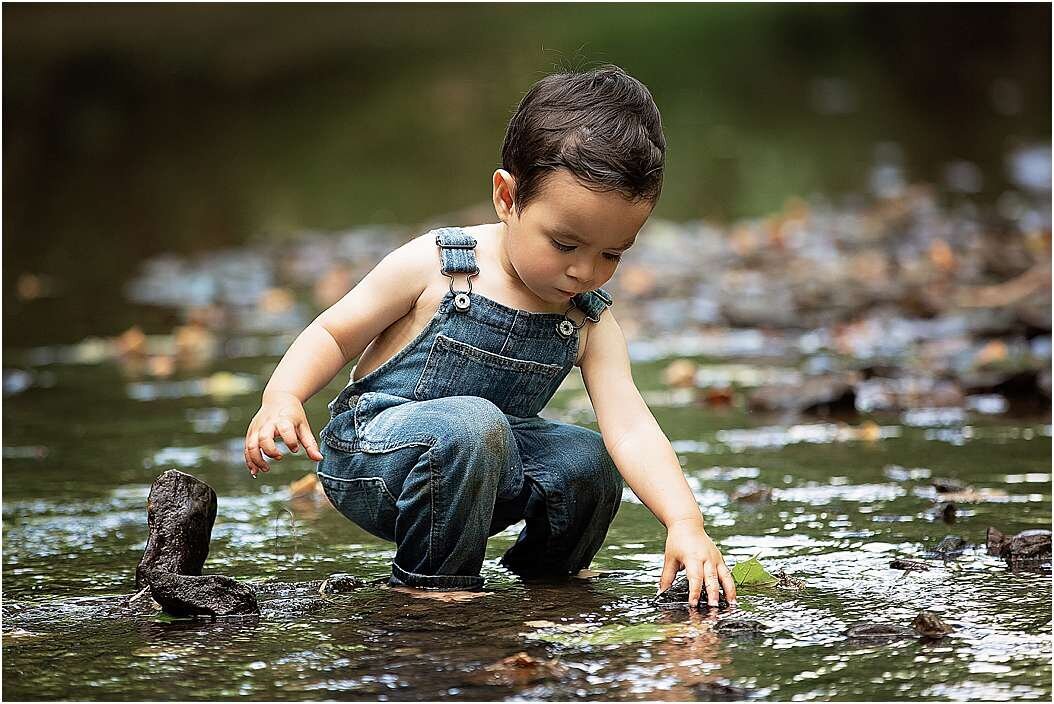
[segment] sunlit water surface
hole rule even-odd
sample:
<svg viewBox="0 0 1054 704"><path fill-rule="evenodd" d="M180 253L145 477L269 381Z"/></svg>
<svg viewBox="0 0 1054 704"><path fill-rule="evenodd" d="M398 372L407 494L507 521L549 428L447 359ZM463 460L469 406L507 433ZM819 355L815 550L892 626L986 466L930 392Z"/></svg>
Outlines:
<svg viewBox="0 0 1054 704"><path fill-rule="evenodd" d="M559 584L525 584L496 564L520 525L491 538L485 570L487 595L464 603L415 598L377 585L334 597L320 611L237 621L172 621L158 615L118 616L102 607L134 592L133 575L147 535L145 502L151 481L166 468L188 471L217 489L219 508L206 570L248 581L305 581L344 571L372 579L386 575L394 548L363 532L322 502L292 500L288 484L311 470L301 457L288 459L254 482L240 462L240 438L255 408L256 388L218 398L193 391L151 399L112 368L54 365L48 388L35 388L5 400L3 508L3 697L10 699L541 699L694 700L717 696L792 699L1049 699L1051 695L1051 579L1049 574L1011 573L1000 559L986 555L983 542L989 524L1008 533L1049 526L1051 514L1050 418L990 420L969 416L967 429L901 427L898 418L875 418L884 431L874 441L854 441L822 421L803 419L795 426L731 411L656 406L655 413L677 448L713 535L730 563L757 555L770 572L784 571L807 582L804 592L768 587L742 588L738 616L765 624L761 635L735 639L712 631L713 620L731 615L656 609L651 603L662 562L664 530L629 491L593 568L612 572ZM908 624L923 608L935 612L956 629L943 641L850 642L843 631L859 620ZM955 477L991 494L987 501L960 504L958 521L949 526L933 516L933 477ZM520 651L564 665L559 675L509 681L482 669ZM959 534L973 544L958 560L931 560L929 571L906 573L888 566L893 557L920 558L947 534ZM729 493L751 479L774 488L771 501L755 505L730 502ZM576 420L582 392L572 384L558 395L546 414ZM264 379L275 359L250 357L227 369ZM337 383L313 399L308 409L317 431ZM655 378L659 364L641 364L638 378Z"/></svg>

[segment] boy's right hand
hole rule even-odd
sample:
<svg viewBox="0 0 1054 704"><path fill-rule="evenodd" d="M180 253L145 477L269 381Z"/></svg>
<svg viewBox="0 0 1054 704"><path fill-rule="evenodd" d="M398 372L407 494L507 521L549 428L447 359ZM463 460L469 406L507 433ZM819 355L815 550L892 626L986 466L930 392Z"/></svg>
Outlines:
<svg viewBox="0 0 1054 704"><path fill-rule="evenodd" d="M269 465L263 457L264 453L278 462L283 458L275 443L275 437L281 437L289 449L295 454L302 444L309 458L317 462L323 459L308 423L302 402L290 393L272 393L266 395L260 409L251 421L245 438L244 455L246 466L255 479L258 472L269 472Z"/></svg>

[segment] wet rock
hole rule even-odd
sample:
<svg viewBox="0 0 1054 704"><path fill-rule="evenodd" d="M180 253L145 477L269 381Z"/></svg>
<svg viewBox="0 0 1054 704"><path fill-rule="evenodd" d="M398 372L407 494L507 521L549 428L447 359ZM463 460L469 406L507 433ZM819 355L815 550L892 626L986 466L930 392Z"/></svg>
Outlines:
<svg viewBox="0 0 1054 704"><path fill-rule="evenodd" d="M795 591L800 591L806 589L806 584L804 580L799 579L787 574L782 567L779 572L775 575L778 580L777 584L777 588Z"/></svg>
<svg viewBox="0 0 1054 704"><path fill-rule="evenodd" d="M955 630L934 613L927 611L921 611L912 622L912 626L917 633L925 638L932 639L939 639Z"/></svg>
<svg viewBox="0 0 1054 704"><path fill-rule="evenodd" d="M947 559L956 557L962 554L969 545L962 537L955 535L947 535L925 556L934 558Z"/></svg>
<svg viewBox="0 0 1054 704"><path fill-rule="evenodd" d="M890 562L889 567L893 569L897 569L907 571L926 571L930 569L930 565L919 561L897 558Z"/></svg>
<svg viewBox="0 0 1054 704"><path fill-rule="evenodd" d="M719 681L699 683L693 687L693 693L697 701L737 701L747 699L751 694L750 690L734 685L726 680L719 680Z"/></svg>
<svg viewBox="0 0 1054 704"><path fill-rule="evenodd" d="M318 591L322 594L339 594L352 592L363 588L367 586L367 582L353 575L342 573L332 575L321 583Z"/></svg>
<svg viewBox="0 0 1054 704"><path fill-rule="evenodd" d="M937 503L932 512L933 517L940 520L950 525L956 521L958 508L954 502L948 501Z"/></svg>
<svg viewBox="0 0 1054 704"><path fill-rule="evenodd" d="M146 583L143 576L149 569L189 576L200 575L209 551L211 532L217 513L217 495L209 485L188 474L174 470L167 470L153 482L147 501L149 533L144 553L136 569L136 587L140 590Z"/></svg>
<svg viewBox="0 0 1054 704"><path fill-rule="evenodd" d="M1039 567L1050 563L1052 553L1051 549L1052 539L1051 531L1039 529L1027 530L1010 537L993 527L988 527L986 535L986 539L988 554L1002 557L1012 569L1026 569Z"/></svg>
<svg viewBox="0 0 1054 704"><path fill-rule="evenodd" d="M748 408L760 412L775 411L797 413L810 413L827 416L852 416L856 414L855 392L854 385L860 380L858 372L808 377L795 384L761 386L747 397Z"/></svg>
<svg viewBox="0 0 1054 704"><path fill-rule="evenodd" d="M248 585L222 575L190 576L167 573L155 568L144 573L144 577L149 583L151 597L168 613L174 616L222 616L248 614L259 614L260 610L255 591Z"/></svg>
<svg viewBox="0 0 1054 704"><path fill-rule="evenodd" d="M1008 536L997 529L993 527L988 527L986 533L986 542L988 554L996 556L1002 556L1004 551L1009 545L1010 540L1012 536Z"/></svg>
<svg viewBox="0 0 1054 704"><path fill-rule="evenodd" d="M765 630L765 626L758 621L745 619L726 618L718 621L713 627L714 632L718 633L724 636L743 637L756 636L762 634Z"/></svg>
<svg viewBox="0 0 1054 704"><path fill-rule="evenodd" d="M854 641L867 642L885 642L916 637L916 632L911 628L895 624L868 622L862 622L851 625L844 633L847 638Z"/></svg>
<svg viewBox="0 0 1054 704"><path fill-rule="evenodd" d="M1024 531L1014 536L1009 545L1008 553L1005 557L1012 567L1024 566L1028 563L1035 563L1045 561L1049 562L1051 557L1052 533L1047 530L1036 529Z"/></svg>
<svg viewBox="0 0 1054 704"><path fill-rule="evenodd" d="M670 588L653 598L651 603L659 608L670 609L687 609L692 608L689 604L689 580L683 575L676 578ZM707 610L711 608L707 603L705 590L703 590L699 599L697 608L701 610ZM724 595L720 593L718 608L728 608L728 602Z"/></svg>
<svg viewBox="0 0 1054 704"><path fill-rule="evenodd" d="M956 479L946 478L933 478L931 484L938 493L948 493L961 492L966 489L966 485L962 482Z"/></svg>
<svg viewBox="0 0 1054 704"><path fill-rule="evenodd" d="M761 503L770 500L772 495L772 488L753 481L748 482L734 489L730 495L730 499L735 502L744 503Z"/></svg>

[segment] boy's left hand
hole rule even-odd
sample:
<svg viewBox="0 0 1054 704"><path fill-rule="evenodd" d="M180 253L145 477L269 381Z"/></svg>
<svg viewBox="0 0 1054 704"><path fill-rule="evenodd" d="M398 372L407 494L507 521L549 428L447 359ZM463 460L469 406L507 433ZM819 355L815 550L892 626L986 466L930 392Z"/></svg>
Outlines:
<svg viewBox="0 0 1054 704"><path fill-rule="evenodd" d="M683 568L689 580L689 605L696 607L705 584L708 605L715 607L719 604L719 585L723 589L726 599L732 604L736 598L735 584L719 550L705 531L701 518L672 522L667 528L668 534L665 546L665 560L659 586L660 593L672 585L678 571Z"/></svg>

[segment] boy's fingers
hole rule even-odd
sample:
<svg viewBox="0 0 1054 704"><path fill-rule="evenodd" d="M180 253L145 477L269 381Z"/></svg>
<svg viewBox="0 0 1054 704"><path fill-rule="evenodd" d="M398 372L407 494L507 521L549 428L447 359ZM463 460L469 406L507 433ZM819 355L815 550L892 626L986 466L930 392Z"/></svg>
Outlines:
<svg viewBox="0 0 1054 704"><path fill-rule="evenodd" d="M728 567L722 562L718 567L718 574L726 599L731 603L736 602L736 590L734 580Z"/></svg>
<svg viewBox="0 0 1054 704"><path fill-rule="evenodd" d="M697 564L691 564L685 567L689 582L689 594L688 601L690 606L697 607L700 597L703 585L702 575Z"/></svg>
<svg viewBox="0 0 1054 704"><path fill-rule="evenodd" d="M259 444L263 453L277 461L281 461L282 455L278 450L274 442L274 435L276 431L274 425L268 424L259 432Z"/></svg>
<svg viewBox="0 0 1054 704"><path fill-rule="evenodd" d="M679 565L676 559L666 554L659 584L659 594L670 588L676 577Z"/></svg>
<svg viewBox="0 0 1054 704"><path fill-rule="evenodd" d="M715 571L711 562L706 562L703 568L708 605L713 607L719 605L719 585Z"/></svg>
<svg viewBox="0 0 1054 704"><path fill-rule="evenodd" d="M276 426L276 430L281 436L283 441L292 453L297 453L299 448L299 443L294 426L289 420L281 420Z"/></svg>
<svg viewBox="0 0 1054 704"><path fill-rule="evenodd" d="M306 420L299 425L299 436L309 458L315 461L320 461L324 458L318 447L318 445Z"/></svg>
<svg viewBox="0 0 1054 704"><path fill-rule="evenodd" d="M247 466L250 468L250 472L255 476L255 474L262 471L264 472L268 471L268 466L261 458L258 446L254 442L247 445L244 452Z"/></svg>

